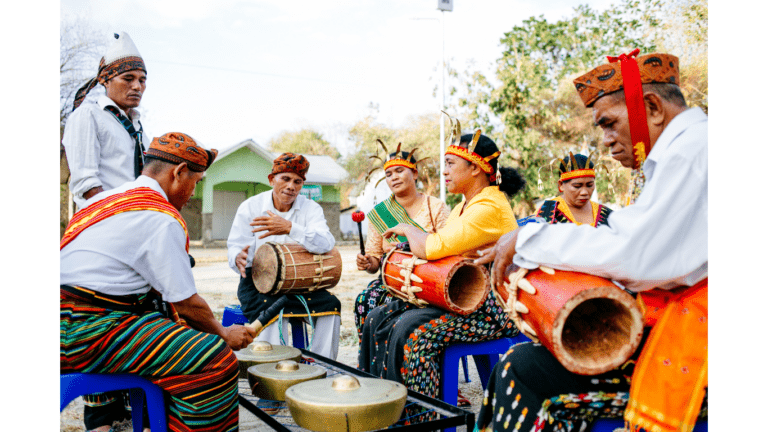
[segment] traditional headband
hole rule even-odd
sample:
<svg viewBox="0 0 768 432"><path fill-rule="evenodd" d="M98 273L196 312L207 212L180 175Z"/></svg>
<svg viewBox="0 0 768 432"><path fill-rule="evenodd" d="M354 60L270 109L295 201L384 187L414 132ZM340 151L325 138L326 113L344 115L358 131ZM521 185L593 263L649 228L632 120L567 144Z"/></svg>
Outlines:
<svg viewBox="0 0 768 432"><path fill-rule="evenodd" d="M412 156L417 149L415 146L404 159L402 156L401 149L402 143L398 143L397 148L393 155L389 155L388 149L381 139L376 140L384 150L386 161L377 155L369 156L369 159L377 159L384 164L380 167L375 167L369 171L365 179L367 183L371 176L376 171L380 169L384 171L393 166L401 166L418 171L417 165L430 158L428 157L423 158L415 162L411 162ZM374 187L377 187L379 183L385 179L385 177L378 180Z"/></svg>
<svg viewBox="0 0 768 432"><path fill-rule="evenodd" d="M477 129L472 139L467 148L460 146L461 130L460 121L452 117L443 111L449 118L451 125L451 135L447 142L448 144L445 154L449 154L454 155L477 165L485 173L491 175L490 180L493 183L497 182L497 176L492 166L489 162L500 155L499 151L484 157L474 152L478 141L482 133L481 129Z"/></svg>
<svg viewBox="0 0 768 432"><path fill-rule="evenodd" d="M630 134L633 146L633 169L640 169L650 151L650 142L643 93L642 84L649 83L662 83L679 85L679 61L677 57L669 54L655 53L648 54L638 57L639 49L635 49L628 54L622 54L618 57L608 56L609 64L601 65L574 80L574 84L580 96L586 107L590 107L601 97L619 90L623 88L624 92L630 128Z"/></svg>
<svg viewBox="0 0 768 432"><path fill-rule="evenodd" d="M208 150L198 145L192 137L183 133L174 132L164 134L160 137L155 137L152 141L149 148L145 153L145 158L153 158L176 164L186 163L190 170L198 172L203 172L212 164L219 152L215 149Z"/></svg>
<svg viewBox="0 0 768 432"><path fill-rule="evenodd" d="M584 165L584 168L579 167L578 162L571 151L569 153L568 157L569 159L567 163L565 159L557 158L553 159L549 164L551 169L554 163L556 162L565 167L565 171L560 173L559 181L565 181L577 178L588 177L596 177L596 170L601 167L608 173L609 171L607 167L602 162L598 164L594 164L594 168L588 168L595 153L595 152L590 153Z"/></svg>
<svg viewBox="0 0 768 432"><path fill-rule="evenodd" d="M303 155L286 152L277 157L273 162L272 172L268 176L269 181L277 174L288 172L294 173L301 177L304 180L306 180L306 175L310 165L307 159Z"/></svg>

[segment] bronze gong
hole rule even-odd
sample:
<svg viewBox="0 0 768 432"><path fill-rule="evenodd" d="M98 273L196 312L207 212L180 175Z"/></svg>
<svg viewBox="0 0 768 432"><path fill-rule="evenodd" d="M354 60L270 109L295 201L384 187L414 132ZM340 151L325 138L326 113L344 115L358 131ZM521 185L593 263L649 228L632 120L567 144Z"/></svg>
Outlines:
<svg viewBox="0 0 768 432"><path fill-rule="evenodd" d="M275 363L270 363L255 365L248 368L248 380L251 388L254 395L262 399L281 401L285 401L285 393L288 388L296 384L310 380L324 378L326 377L327 373L325 369L314 366L304 364L300 364L293 360L285 360Z"/></svg>
<svg viewBox="0 0 768 432"><path fill-rule="evenodd" d="M405 386L397 382L388 380L341 375L336 377L308 381L289 387L285 394L285 399L294 421L301 427L315 431L342 432L359 432L387 428L399 419L405 406L407 395Z"/></svg>
<svg viewBox="0 0 768 432"><path fill-rule="evenodd" d="M244 349L235 352L240 367L239 378L248 378L248 368L252 366L267 363L273 363L285 360L293 360L297 362L301 359L301 352L298 348L280 345L273 345L266 341L255 341Z"/></svg>

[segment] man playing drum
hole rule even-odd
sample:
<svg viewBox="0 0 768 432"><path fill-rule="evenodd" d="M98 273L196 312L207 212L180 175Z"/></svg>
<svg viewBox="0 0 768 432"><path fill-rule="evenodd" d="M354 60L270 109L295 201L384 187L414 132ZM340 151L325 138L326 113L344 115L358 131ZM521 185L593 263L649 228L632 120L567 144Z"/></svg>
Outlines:
<svg viewBox="0 0 768 432"><path fill-rule="evenodd" d="M61 242L60 263L60 342L61 372L137 374L160 386L166 394L169 431L236 430L238 426L237 384L238 362L232 350L246 347L253 339L244 326L222 327L204 300L197 294L187 253L189 242L186 225L179 212L189 199L218 152L199 147L192 138L182 133L169 133L153 140L146 155L147 162L139 178L114 189L97 194L72 219Z"/></svg>
<svg viewBox="0 0 768 432"><path fill-rule="evenodd" d="M645 184L635 204L611 213L607 224L595 228L566 224L529 224L502 237L492 251L477 262L493 262L494 279L500 283L508 266L513 263L528 270L543 265L556 269L588 273L617 281L636 294L645 314L645 326L653 326L633 358L615 370L592 376L577 375L566 370L543 345L530 343L513 346L494 370L477 423L478 430L583 430L583 422L599 416L623 416L631 430L691 431L706 395L707 377L707 300L708 118L700 108L688 108L679 87L679 68L676 56L654 53L635 58L637 50L596 68L573 81L586 107L592 107L596 124L604 130L603 143L610 148L613 157L638 171Z"/></svg>
<svg viewBox="0 0 768 432"><path fill-rule="evenodd" d="M328 227L321 206L299 194L309 169L309 163L304 156L291 153L283 153L274 160L272 171L268 176L272 190L263 192L244 201L238 208L227 242L229 266L241 276L237 294L244 315L252 322L279 297L258 292L253 281L251 271L255 252L266 242L285 243L298 243L313 254L325 254L334 248L335 240ZM332 359L337 358L340 326L340 301L324 288L305 295L288 295L288 302L283 312L283 317L312 317L315 327L311 351ZM286 319L281 327L268 322L257 338L277 345L281 344L281 331L284 337L290 334Z"/></svg>

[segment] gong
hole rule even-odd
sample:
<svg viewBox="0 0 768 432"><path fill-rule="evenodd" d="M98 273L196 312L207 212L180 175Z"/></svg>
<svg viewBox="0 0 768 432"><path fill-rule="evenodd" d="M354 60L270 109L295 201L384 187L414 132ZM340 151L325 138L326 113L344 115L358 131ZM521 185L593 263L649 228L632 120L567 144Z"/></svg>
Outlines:
<svg viewBox="0 0 768 432"><path fill-rule="evenodd" d="M240 367L239 378L248 378L248 368L252 366L267 363L275 363L284 360L293 360L297 362L301 359L301 351L297 348L280 345L273 345L266 341L257 341L252 343L244 349L235 352Z"/></svg>
<svg viewBox="0 0 768 432"><path fill-rule="evenodd" d="M310 380L324 378L326 377L327 373L325 369L315 366L298 363L292 360L284 360L276 363L267 363L252 366L248 368L248 380L251 388L254 395L262 399L281 401L285 401L285 393L288 388L296 384Z"/></svg>

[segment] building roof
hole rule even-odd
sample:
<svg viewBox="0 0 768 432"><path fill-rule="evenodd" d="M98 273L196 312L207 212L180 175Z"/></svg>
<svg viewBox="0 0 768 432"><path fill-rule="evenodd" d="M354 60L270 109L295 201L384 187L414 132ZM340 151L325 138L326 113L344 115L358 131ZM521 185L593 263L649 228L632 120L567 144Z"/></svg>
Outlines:
<svg viewBox="0 0 768 432"><path fill-rule="evenodd" d="M301 154L309 160L310 166L305 183L311 184L328 185L334 185L339 183L348 176L348 172L331 157L326 155L317 155ZM251 139L247 139L221 152L213 163L213 165L236 151L244 147L248 148L262 158L271 162L281 154L268 151L259 145Z"/></svg>

